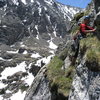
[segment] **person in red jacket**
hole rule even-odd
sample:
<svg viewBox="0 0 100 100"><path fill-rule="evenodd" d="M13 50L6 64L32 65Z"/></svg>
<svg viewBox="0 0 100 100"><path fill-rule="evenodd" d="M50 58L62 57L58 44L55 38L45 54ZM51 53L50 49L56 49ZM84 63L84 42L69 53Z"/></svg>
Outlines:
<svg viewBox="0 0 100 100"><path fill-rule="evenodd" d="M82 24L79 24L80 28L78 33L74 36L74 40L78 38L81 39L81 38L85 38L87 34L88 33L92 33L96 31L97 30L87 25L90 23L90 17L89 16L85 16L84 20Z"/></svg>
<svg viewBox="0 0 100 100"><path fill-rule="evenodd" d="M89 33L93 33L97 30L87 25L90 23L90 17L89 16L85 16L84 20L82 24L79 24L80 28L76 35L74 37L73 36L74 42L71 46L73 52L74 50L75 54L71 57L72 65L74 65L76 61L76 57L77 58L79 52L79 48L81 46L79 46L80 44L79 40L83 39L81 38L86 38L86 35Z"/></svg>

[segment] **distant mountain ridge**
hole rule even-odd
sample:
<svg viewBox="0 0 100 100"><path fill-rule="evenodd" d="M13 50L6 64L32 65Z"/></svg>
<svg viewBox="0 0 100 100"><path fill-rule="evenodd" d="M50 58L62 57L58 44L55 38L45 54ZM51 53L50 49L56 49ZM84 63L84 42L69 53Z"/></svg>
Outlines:
<svg viewBox="0 0 100 100"><path fill-rule="evenodd" d="M17 41L21 39L25 36L29 36L32 35L36 37L38 40L39 35L43 38L50 40L50 36L48 33L55 35L53 37L57 36L60 37L64 37L67 31L70 27L69 22L73 18L74 14L75 14L81 10L81 9L64 5L61 4L53 0L6 0L6 5L2 8L0 8L0 15L1 13L0 20L1 20L0 23L0 42L8 44L12 44Z"/></svg>

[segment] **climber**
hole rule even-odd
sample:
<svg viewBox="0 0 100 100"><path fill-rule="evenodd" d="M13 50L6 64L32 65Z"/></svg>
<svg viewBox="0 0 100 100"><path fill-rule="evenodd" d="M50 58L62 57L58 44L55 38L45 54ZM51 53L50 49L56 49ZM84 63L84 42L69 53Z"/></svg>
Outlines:
<svg viewBox="0 0 100 100"><path fill-rule="evenodd" d="M75 53L73 57L71 58L72 64L73 66L75 64L77 56L78 56L80 44L80 40L83 38L86 38L87 33L93 33L97 30L87 25L90 23L90 16L86 16L85 15L84 20L82 24L81 23L77 24L80 26L79 32L78 30L77 34L75 34L74 38L73 36L74 42L75 43L71 45L72 51L76 52Z"/></svg>
<svg viewBox="0 0 100 100"><path fill-rule="evenodd" d="M74 40L79 39L79 40L83 38L86 38L87 33L92 33L96 31L97 30L87 25L90 23L90 16L86 16L85 15L84 20L82 24L81 23L79 24L80 28L76 35L73 37Z"/></svg>

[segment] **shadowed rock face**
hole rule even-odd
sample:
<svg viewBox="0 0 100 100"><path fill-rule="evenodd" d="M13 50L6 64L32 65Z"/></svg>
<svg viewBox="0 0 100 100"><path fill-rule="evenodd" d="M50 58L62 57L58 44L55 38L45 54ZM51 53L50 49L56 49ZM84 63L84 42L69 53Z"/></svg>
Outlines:
<svg viewBox="0 0 100 100"><path fill-rule="evenodd" d="M100 10L100 1L98 0L93 0L95 5L96 12L98 13Z"/></svg>
<svg viewBox="0 0 100 100"><path fill-rule="evenodd" d="M100 1L94 0L92 1L94 1L95 9L96 14L95 23L97 27L97 36L100 41L100 33L99 35L100 31Z"/></svg>
<svg viewBox="0 0 100 100"><path fill-rule="evenodd" d="M6 0L0 0L0 8L5 6L6 2Z"/></svg>
<svg viewBox="0 0 100 100"><path fill-rule="evenodd" d="M66 33L70 26L69 25L69 20L68 18L72 19L72 18L74 14L75 13L71 14L70 9L71 7L74 11L78 12L81 9L68 6L62 5L56 2L51 0L52 1L47 2L47 0L34 0L34 2L31 2L31 0L25 0L28 2L24 2L21 0L6 0L5 4L0 9L0 42L11 45L12 44L17 41L22 39L23 37L32 35L36 37L39 33L41 37L47 40L51 39L49 38L51 37L47 34L49 33L54 35L53 32L56 32L56 34L59 38L60 36L64 37ZM65 13L64 11L66 7L70 10Z"/></svg>

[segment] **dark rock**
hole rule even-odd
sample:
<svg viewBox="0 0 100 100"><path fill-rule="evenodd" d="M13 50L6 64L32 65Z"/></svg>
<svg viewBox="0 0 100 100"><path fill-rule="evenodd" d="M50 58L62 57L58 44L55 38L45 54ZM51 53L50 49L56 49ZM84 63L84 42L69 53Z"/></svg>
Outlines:
<svg viewBox="0 0 100 100"><path fill-rule="evenodd" d="M5 85L7 82L7 80L6 79L2 79L2 81Z"/></svg>
<svg viewBox="0 0 100 100"><path fill-rule="evenodd" d="M6 4L7 3L6 0L0 0L0 8L4 7Z"/></svg>
<svg viewBox="0 0 100 100"><path fill-rule="evenodd" d="M27 76L29 74L26 72L18 71L20 72L17 72L11 76L8 76L7 78L9 82L13 81L17 81L21 79L23 77Z"/></svg>
<svg viewBox="0 0 100 100"><path fill-rule="evenodd" d="M2 58L5 59L9 59L13 58L14 54L10 54L5 52L4 51L1 55Z"/></svg>
<svg viewBox="0 0 100 100"><path fill-rule="evenodd" d="M22 75L24 77L28 75L28 73L27 72L23 72Z"/></svg>
<svg viewBox="0 0 100 100"><path fill-rule="evenodd" d="M0 89L0 95L5 94L5 89Z"/></svg>
<svg viewBox="0 0 100 100"><path fill-rule="evenodd" d="M3 66L5 68L6 67L10 67L8 66L12 67L15 67L17 65L15 61L0 61L0 66Z"/></svg>
<svg viewBox="0 0 100 100"><path fill-rule="evenodd" d="M11 47L5 44L2 44L1 42L0 47L1 52L3 52L4 54L4 52L12 50Z"/></svg>
<svg viewBox="0 0 100 100"><path fill-rule="evenodd" d="M20 88L22 91L26 91L29 87L30 86L26 84L22 84L20 87Z"/></svg>
<svg viewBox="0 0 100 100"><path fill-rule="evenodd" d="M40 69L40 67L33 64L32 63L30 70L29 68L29 72L33 74L35 76L36 76Z"/></svg>
<svg viewBox="0 0 100 100"><path fill-rule="evenodd" d="M90 70L94 72L99 72L100 70L100 66L98 62L92 61L88 61L87 60L86 65L89 69Z"/></svg>
<svg viewBox="0 0 100 100"><path fill-rule="evenodd" d="M45 64L42 60L41 62L41 66L42 68Z"/></svg>
<svg viewBox="0 0 100 100"><path fill-rule="evenodd" d="M12 95L12 93L6 93L2 96L6 99L7 99L11 97Z"/></svg>
<svg viewBox="0 0 100 100"><path fill-rule="evenodd" d="M0 73L4 70L4 67L2 65L0 68ZM0 75L0 76L1 76L2 75Z"/></svg>
<svg viewBox="0 0 100 100"><path fill-rule="evenodd" d="M22 53L26 50L24 48L20 48L18 52L18 53Z"/></svg>

